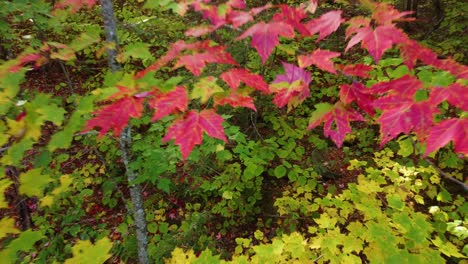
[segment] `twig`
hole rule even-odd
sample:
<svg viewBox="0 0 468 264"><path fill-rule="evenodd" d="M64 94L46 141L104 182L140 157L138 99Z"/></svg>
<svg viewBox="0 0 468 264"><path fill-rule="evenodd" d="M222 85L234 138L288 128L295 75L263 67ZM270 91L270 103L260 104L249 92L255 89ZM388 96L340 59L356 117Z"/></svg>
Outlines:
<svg viewBox="0 0 468 264"><path fill-rule="evenodd" d="M461 181L451 176L438 167L438 166L427 158L424 158L425 161L429 163L432 167L436 169L441 176L448 180L461 186L465 192L468 192L468 185Z"/></svg>

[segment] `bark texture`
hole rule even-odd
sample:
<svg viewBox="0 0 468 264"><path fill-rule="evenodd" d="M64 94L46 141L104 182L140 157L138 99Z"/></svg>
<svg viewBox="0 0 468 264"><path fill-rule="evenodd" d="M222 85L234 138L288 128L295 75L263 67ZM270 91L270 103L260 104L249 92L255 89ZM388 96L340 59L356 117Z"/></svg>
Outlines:
<svg viewBox="0 0 468 264"><path fill-rule="evenodd" d="M120 139L120 144L122 155L122 159L125 166L126 174L130 189L131 202L132 202L133 215L136 228L136 235L138 246L138 258L140 264L148 264L149 262L148 250L147 225L146 221L141 188L140 184L133 184L136 178L135 172L128 166L131 159L131 129L128 125L122 133ZM112 72L120 71L120 65L116 62L116 57L118 53L118 42L115 18L112 0L101 0L102 14L104 22L104 27L106 40L110 45L111 48L107 48L108 64Z"/></svg>

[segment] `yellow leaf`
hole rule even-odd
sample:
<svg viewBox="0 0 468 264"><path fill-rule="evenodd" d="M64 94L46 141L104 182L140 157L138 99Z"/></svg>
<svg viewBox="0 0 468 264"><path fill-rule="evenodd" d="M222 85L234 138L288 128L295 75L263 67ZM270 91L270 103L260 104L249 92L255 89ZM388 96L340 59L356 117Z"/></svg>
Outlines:
<svg viewBox="0 0 468 264"><path fill-rule="evenodd" d="M105 237L95 242L94 246L89 240L82 240L77 242L72 248L73 258L67 259L64 264L100 264L104 263L107 259L111 257L111 253L110 255L109 252L112 247L112 243L109 238Z"/></svg>
<svg viewBox="0 0 468 264"><path fill-rule="evenodd" d="M6 217L0 220L0 239L3 239L6 235L7 234L16 234L20 232L15 226L15 222L14 219L7 217Z"/></svg>

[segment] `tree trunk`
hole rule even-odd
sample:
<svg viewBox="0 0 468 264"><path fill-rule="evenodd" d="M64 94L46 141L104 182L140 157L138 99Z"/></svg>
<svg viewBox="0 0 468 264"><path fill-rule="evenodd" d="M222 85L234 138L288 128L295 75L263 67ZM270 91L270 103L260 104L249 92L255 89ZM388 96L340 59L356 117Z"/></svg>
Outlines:
<svg viewBox="0 0 468 264"><path fill-rule="evenodd" d="M139 184L132 184L136 178L136 175L129 166L130 159L131 133L131 129L128 125L122 133L120 139L120 143L122 155L122 159L125 166L127 178L129 184L133 213L136 229L136 235L138 246L138 253L139 263L144 264L149 264L148 250L147 225L146 221L141 188ZM118 51L118 43L116 25L112 0L101 0L102 10L106 40L113 47L107 49L108 61L110 69L114 72L120 70L120 65L116 62L116 58Z"/></svg>

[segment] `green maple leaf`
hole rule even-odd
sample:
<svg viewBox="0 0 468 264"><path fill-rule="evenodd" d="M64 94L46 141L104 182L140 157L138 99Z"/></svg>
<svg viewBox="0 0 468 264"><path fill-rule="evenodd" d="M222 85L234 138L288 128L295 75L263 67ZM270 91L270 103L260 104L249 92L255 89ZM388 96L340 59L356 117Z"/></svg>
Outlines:
<svg viewBox="0 0 468 264"><path fill-rule="evenodd" d="M84 263L89 264L99 264L104 263L112 255L108 253L112 247L112 243L107 236L95 242L94 246L89 240L79 241L73 246L72 250L73 254L73 258L67 259L64 264L80 264Z"/></svg>

